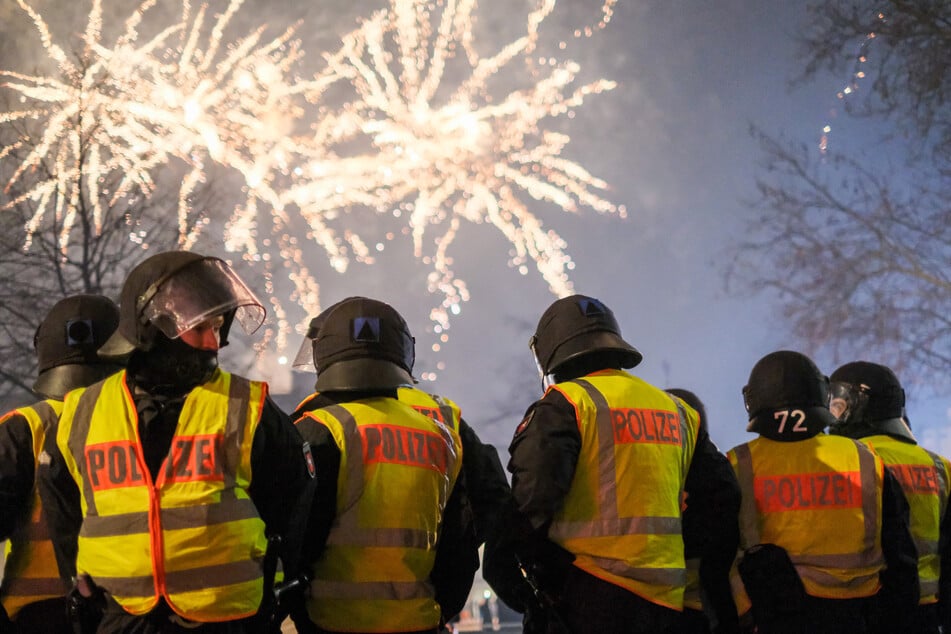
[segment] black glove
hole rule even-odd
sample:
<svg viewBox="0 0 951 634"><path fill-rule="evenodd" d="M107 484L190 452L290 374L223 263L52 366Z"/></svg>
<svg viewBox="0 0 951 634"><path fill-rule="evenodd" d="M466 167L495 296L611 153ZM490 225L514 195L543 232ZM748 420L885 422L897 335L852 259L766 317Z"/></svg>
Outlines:
<svg viewBox="0 0 951 634"><path fill-rule="evenodd" d="M72 589L67 595L67 607L74 630L78 634L94 634L97 630L105 609L106 601L104 591L94 583L89 575L83 574L78 576Z"/></svg>

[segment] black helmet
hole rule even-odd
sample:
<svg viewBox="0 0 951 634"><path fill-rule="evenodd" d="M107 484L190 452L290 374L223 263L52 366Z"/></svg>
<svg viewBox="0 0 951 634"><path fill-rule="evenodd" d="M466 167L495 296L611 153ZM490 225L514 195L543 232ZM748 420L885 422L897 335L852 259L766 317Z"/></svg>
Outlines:
<svg viewBox="0 0 951 634"><path fill-rule="evenodd" d="M865 361L857 361L840 366L830 377L832 393L830 407L838 421L832 430L836 433L856 438L883 433L898 436L914 442L915 438L904 420L905 393L897 377L892 370L885 366Z"/></svg>
<svg viewBox="0 0 951 634"><path fill-rule="evenodd" d="M669 388L664 391L679 398L698 413L699 421L699 426L703 429L707 430L707 424L705 407L703 403L696 394L689 390L680 388Z"/></svg>
<svg viewBox="0 0 951 634"><path fill-rule="evenodd" d="M32 389L43 397L61 399L69 390L87 386L119 370L121 366L106 362L99 358L96 351L115 331L119 322L119 309L113 301L102 295L80 294L62 299L52 307L38 327L34 336L34 346L38 362L38 376Z"/></svg>
<svg viewBox="0 0 951 634"><path fill-rule="evenodd" d="M318 391L344 391L390 389L414 384L412 373L415 357L415 342L404 319L394 308L383 302L363 297L351 297L340 302L328 310L323 323L319 323L313 348L318 377L315 387Z"/></svg>
<svg viewBox="0 0 951 634"><path fill-rule="evenodd" d="M621 367L632 368L642 361L641 353L621 338L620 329L612 311L597 299L582 295L573 295L555 301L542 315L529 344L533 351L540 370L544 376L554 374L555 370L566 362L594 352L614 351L620 354Z"/></svg>
<svg viewBox="0 0 951 634"><path fill-rule="evenodd" d="M746 430L772 436L778 434L794 439L799 432L808 431L810 436L833 424L835 420L828 408L829 390L829 378L822 374L811 359L798 352L784 350L771 353L759 360L752 369L747 385L742 390L745 405L749 415L749 424ZM793 420L787 418L795 410L802 414Z"/></svg>
<svg viewBox="0 0 951 634"><path fill-rule="evenodd" d="M181 334L210 317L224 315L226 320L220 331L220 346L225 346L232 322L237 319L247 333L253 332L264 322L265 310L262 304L223 260L185 251L170 251L151 256L135 267L128 275L120 296L120 320L118 330L99 351L100 356L119 357L127 355L136 349L148 351L152 346L156 334L159 330L170 339L177 339Z"/></svg>

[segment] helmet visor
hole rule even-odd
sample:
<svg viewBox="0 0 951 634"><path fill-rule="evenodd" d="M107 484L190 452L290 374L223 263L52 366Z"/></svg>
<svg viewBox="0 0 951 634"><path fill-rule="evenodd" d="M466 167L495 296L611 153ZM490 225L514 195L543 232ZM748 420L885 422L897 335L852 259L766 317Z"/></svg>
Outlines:
<svg viewBox="0 0 951 634"><path fill-rule="evenodd" d="M150 322L172 340L210 318L235 310L235 319L247 334L251 334L260 327L264 320L266 312L263 306L253 293L224 261L214 258L207 258L180 269L159 284L150 298L147 293L139 300L145 304L139 309L142 318Z"/></svg>
<svg viewBox="0 0 951 634"><path fill-rule="evenodd" d="M293 369L302 372L307 372L316 373L317 369L314 360L314 347L315 339L309 337L305 337L296 355L292 364Z"/></svg>
<svg viewBox="0 0 951 634"><path fill-rule="evenodd" d="M861 385L857 386L851 383L835 381L831 383L829 409L840 425L853 420L861 420L862 414L869 397L867 386Z"/></svg>
<svg viewBox="0 0 951 634"><path fill-rule="evenodd" d="M539 358L537 347L537 336L533 335L530 339L529 346L532 352L536 367L541 383L543 393L547 392L548 388L555 383L553 374L546 374Z"/></svg>

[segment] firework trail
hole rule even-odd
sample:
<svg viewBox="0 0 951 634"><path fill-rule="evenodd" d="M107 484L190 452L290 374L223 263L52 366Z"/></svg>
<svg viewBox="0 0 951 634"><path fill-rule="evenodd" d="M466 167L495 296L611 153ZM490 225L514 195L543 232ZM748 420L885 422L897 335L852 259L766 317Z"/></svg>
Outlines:
<svg viewBox="0 0 951 634"><path fill-rule="evenodd" d="M603 79L576 87L577 63L550 61L546 72L536 72L526 87L496 97L491 83L514 61L526 59L536 47L539 26L552 12L556 0L546 0L527 16L524 35L488 55L480 55L472 35L476 0L447 0L430 4L412 0L392 0L387 10L376 12L345 38L338 54L328 60L334 75L347 77L356 95L347 106L353 134L364 137L373 149L363 171L384 187L387 196L375 207L407 219L417 257L432 265L428 291L442 295L444 301L430 313L439 333L448 328L449 312L458 312L460 303L469 299L465 283L453 274L450 248L463 221L493 224L513 246L510 264L524 274L532 260L554 294L562 296L572 292L567 272L572 266L564 240L544 225L529 209L529 200L540 201L572 213L585 206L601 213L625 214L625 210L601 196L608 185L574 162L560 156L570 137L543 128L543 121L570 114L586 97L614 88L614 83ZM606 2L603 9L605 26L614 3ZM438 233L430 243L424 239L429 231ZM466 71L458 81L460 64Z"/></svg>
<svg viewBox="0 0 951 634"><path fill-rule="evenodd" d="M431 314L436 334L446 342L449 318L469 296L466 284L453 273L451 247L463 222L492 223L512 245L509 264L525 275L533 262L555 295L571 293L567 244L528 208L535 200L572 213L584 208L624 216L626 210L603 197L607 184L561 154L570 137L544 128L547 121L572 114L587 97L614 87L607 79L577 86L578 65L570 61L532 60L540 26L553 10L556 0L544 0L527 16L523 35L488 55L481 54L473 34L476 0L393 0L345 35L318 75L299 77L303 55L293 27L265 42L263 25L235 41L223 39L242 1L231 0L224 11L209 20L207 7L183 2L180 20L161 28L151 24L148 37L140 38L140 26L156 0L144 0L130 16L114 43L102 42L102 0L93 0L79 55L72 59L53 40L47 23L25 0L16 0L31 19L58 74L46 76L0 71L5 87L19 94L27 109L0 114L0 124L31 120L42 122L42 137L22 140L3 153L25 146L30 150L5 187L22 189L5 206L30 200L37 209L26 230L27 242L46 213L62 219L61 246L65 250L79 201L84 195L101 217L99 184L108 174L121 176L110 200L155 189L154 172L175 163L184 167L178 210L180 242L187 249L203 234L220 229L225 248L265 268L266 287L276 319L276 345L285 350L291 319L277 294L285 278L294 286L289 299L309 315L319 311L319 287L307 264L308 243L320 245L334 270L345 272L351 259L373 263L368 242L355 231L359 213L389 214L412 238L416 257L432 267L427 290L443 298ZM243 201L225 219L219 210L192 209L190 196L213 163L241 175ZM24 178L40 162L48 163L49 180ZM498 78L522 80L520 89L498 88ZM604 27L615 1L608 0L602 9Z"/></svg>

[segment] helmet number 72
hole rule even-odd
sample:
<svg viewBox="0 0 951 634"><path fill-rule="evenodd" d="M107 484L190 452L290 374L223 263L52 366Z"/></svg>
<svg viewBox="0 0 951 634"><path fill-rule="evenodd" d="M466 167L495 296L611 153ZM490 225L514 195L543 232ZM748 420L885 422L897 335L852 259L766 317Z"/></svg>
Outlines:
<svg viewBox="0 0 951 634"><path fill-rule="evenodd" d="M774 418L779 420L779 425L778 432L783 433L786 425L791 416L794 421L792 429L793 432L806 432L809 430L802 425L806 419L805 413L801 410L798 409L794 410L779 410L774 413Z"/></svg>

